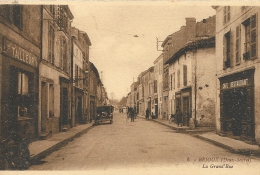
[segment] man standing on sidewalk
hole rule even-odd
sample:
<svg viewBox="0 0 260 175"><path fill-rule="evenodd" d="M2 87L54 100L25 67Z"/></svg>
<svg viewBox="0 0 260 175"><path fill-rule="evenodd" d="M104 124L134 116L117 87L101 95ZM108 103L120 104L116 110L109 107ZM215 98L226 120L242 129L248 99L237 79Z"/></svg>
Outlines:
<svg viewBox="0 0 260 175"><path fill-rule="evenodd" d="M145 116L146 120L149 120L149 109L147 107L146 111L146 115Z"/></svg>
<svg viewBox="0 0 260 175"><path fill-rule="evenodd" d="M180 124L181 123L182 123L182 114L180 110L181 109L177 109L176 113L176 117L178 128ZM180 125L182 126L182 124Z"/></svg>

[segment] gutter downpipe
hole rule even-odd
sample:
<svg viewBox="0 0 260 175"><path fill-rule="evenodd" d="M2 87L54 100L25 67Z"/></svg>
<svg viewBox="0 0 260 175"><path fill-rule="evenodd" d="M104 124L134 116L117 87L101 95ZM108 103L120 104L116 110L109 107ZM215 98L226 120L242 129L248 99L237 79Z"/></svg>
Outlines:
<svg viewBox="0 0 260 175"><path fill-rule="evenodd" d="M193 52L195 59L195 108L194 121L194 125L195 129L197 126L196 117L197 119L196 113L197 115L197 97L196 99L197 95L197 58L195 52L196 54L196 49L194 49Z"/></svg>

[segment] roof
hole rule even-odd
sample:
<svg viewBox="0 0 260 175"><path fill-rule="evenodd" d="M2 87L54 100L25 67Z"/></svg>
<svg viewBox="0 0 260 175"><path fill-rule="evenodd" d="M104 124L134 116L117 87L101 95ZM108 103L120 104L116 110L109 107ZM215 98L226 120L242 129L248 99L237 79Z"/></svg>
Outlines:
<svg viewBox="0 0 260 175"><path fill-rule="evenodd" d="M177 59L183 54L187 51L189 50L203 48L208 48L215 47L215 37L210 37L212 38L202 38L196 39L187 43L186 46L180 49L169 59L164 63L167 64L174 62Z"/></svg>

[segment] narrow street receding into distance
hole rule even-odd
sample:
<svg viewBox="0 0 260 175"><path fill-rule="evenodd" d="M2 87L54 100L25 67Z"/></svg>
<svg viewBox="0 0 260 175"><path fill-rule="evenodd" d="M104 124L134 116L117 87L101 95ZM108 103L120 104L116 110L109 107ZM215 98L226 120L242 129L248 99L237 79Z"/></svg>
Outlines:
<svg viewBox="0 0 260 175"><path fill-rule="evenodd" d="M136 119L135 122L126 121L126 114L115 112L114 115L114 124L101 124L92 128L85 134L70 142L59 150L49 155L36 165L31 166L29 170L107 170L119 168L124 168L128 169L133 168L139 168L160 167L162 166L176 168L183 165L194 166L198 168L202 168L203 164L209 166L213 164L216 165L230 164L233 168L255 164L260 162L258 159L230 153L226 150L187 134L179 133L167 127L154 122L150 120L148 121L142 118ZM210 162L200 161L204 158L211 158ZM236 160L244 161L241 166ZM227 162L232 159L236 162Z"/></svg>

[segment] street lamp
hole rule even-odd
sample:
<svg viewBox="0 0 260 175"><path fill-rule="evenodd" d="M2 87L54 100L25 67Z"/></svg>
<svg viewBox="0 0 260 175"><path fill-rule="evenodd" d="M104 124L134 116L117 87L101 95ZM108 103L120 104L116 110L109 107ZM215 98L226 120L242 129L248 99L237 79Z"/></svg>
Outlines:
<svg viewBox="0 0 260 175"><path fill-rule="evenodd" d="M75 83L81 80L85 80L88 78L86 77L82 77L78 76L70 79L70 83ZM89 71L85 70L87 71L84 71L85 75L89 74Z"/></svg>

